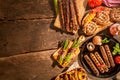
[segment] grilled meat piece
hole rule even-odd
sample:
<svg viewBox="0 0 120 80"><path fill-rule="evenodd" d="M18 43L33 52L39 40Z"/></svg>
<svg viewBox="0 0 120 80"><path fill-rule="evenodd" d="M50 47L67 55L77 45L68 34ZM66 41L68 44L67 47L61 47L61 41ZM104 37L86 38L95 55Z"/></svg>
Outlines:
<svg viewBox="0 0 120 80"><path fill-rule="evenodd" d="M103 66L102 68L101 65L93 53L90 53L90 57L97 67L101 73L105 73L104 72Z"/></svg>
<svg viewBox="0 0 120 80"><path fill-rule="evenodd" d="M118 22L120 22L120 8L114 8L110 11L110 15L111 21Z"/></svg>
<svg viewBox="0 0 120 80"><path fill-rule="evenodd" d="M95 66L91 59L90 59L88 55L84 55L84 59L85 59L87 63L90 67L95 75L98 76L99 76L99 72L97 68Z"/></svg>
<svg viewBox="0 0 120 80"><path fill-rule="evenodd" d="M110 49L108 45L104 45L104 47L106 51L108 57L111 67L115 67L115 64L111 53Z"/></svg>
<svg viewBox="0 0 120 80"><path fill-rule="evenodd" d="M108 68L110 68L110 62L109 62L107 54L104 47L102 46L100 46L100 49L101 53L106 65L107 65Z"/></svg>
<svg viewBox="0 0 120 80"><path fill-rule="evenodd" d="M100 62L101 66L101 68L102 66L105 72L106 72L110 71L109 70L105 63L101 57L98 52L95 52L94 54L98 61Z"/></svg>

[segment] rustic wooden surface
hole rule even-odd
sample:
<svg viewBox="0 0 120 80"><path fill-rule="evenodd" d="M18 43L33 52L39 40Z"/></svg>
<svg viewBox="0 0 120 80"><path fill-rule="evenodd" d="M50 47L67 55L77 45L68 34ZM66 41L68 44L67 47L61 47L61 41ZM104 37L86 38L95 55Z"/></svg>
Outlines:
<svg viewBox="0 0 120 80"><path fill-rule="evenodd" d="M9 57L1 58L0 59L0 80L50 80L55 77L55 76L61 72L62 72L63 69L60 68L56 66L54 68L53 63L51 56L51 54L56 50L50 50L48 51L38 52L26 54L17 55Z"/></svg>
<svg viewBox="0 0 120 80"><path fill-rule="evenodd" d="M63 40L67 38L74 38L78 36L73 36L69 34L68 35L64 33L62 35L60 32L50 28L54 27L52 25L52 19L41 19L39 20L30 20L14 21L7 21L5 22L1 21L0 24L0 54L1 57L9 56L21 53L32 52L36 51L40 51L52 49L56 49L58 46L58 42Z"/></svg>
<svg viewBox="0 0 120 80"><path fill-rule="evenodd" d="M47 18L56 17L54 16L55 12L54 14L53 0L16 0L18 1L14 0L0 0L0 19L7 19L11 20L22 19L33 19L38 18L38 19L43 18Z"/></svg>
<svg viewBox="0 0 120 80"><path fill-rule="evenodd" d="M54 9L52 0L14 0L9 0L11 1L5 0L0 0L0 20L0 48L1 52L0 53L0 57L10 56L13 55L21 53L25 53L44 50L54 49L58 47L58 42L67 38L74 38L79 36L77 35L75 36L68 34L65 33L61 34L60 30L58 30L53 27L53 23L55 18Z"/></svg>
<svg viewBox="0 0 120 80"><path fill-rule="evenodd" d="M53 27L53 24L55 17L54 9L52 0L0 0L0 80L52 80L50 79L54 80L54 77L63 71L64 70L58 67L54 67L53 64L54 61L52 60L51 56L58 46L59 41L65 40L66 38L71 39L79 37L77 36L79 35L74 36L69 34L63 33L59 30Z"/></svg>
<svg viewBox="0 0 120 80"><path fill-rule="evenodd" d="M54 62L51 57L51 56L58 46L59 41L65 40L66 38L71 39L77 38L78 36L78 34L74 36L66 33L63 33L59 30L53 27L53 23L55 19L55 13L53 5L53 0L0 0L0 80L50 80L54 78L55 76L63 71L64 70L60 68L56 66L56 67L53 66L53 62Z"/></svg>

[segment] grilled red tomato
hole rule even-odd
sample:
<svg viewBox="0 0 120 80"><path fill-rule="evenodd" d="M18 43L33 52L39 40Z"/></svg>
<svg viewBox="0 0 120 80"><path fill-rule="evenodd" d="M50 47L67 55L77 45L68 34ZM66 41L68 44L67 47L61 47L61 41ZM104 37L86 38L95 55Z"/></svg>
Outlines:
<svg viewBox="0 0 120 80"><path fill-rule="evenodd" d="M110 34L114 36L115 35L119 35L120 33L120 24L118 23L116 23L111 26L110 27L109 32L110 30Z"/></svg>
<svg viewBox="0 0 120 80"><path fill-rule="evenodd" d="M114 36L115 35L117 34L117 28L113 26L111 26L110 29L110 34Z"/></svg>
<svg viewBox="0 0 120 80"><path fill-rule="evenodd" d="M115 63L120 64L120 56L119 55L114 58Z"/></svg>
<svg viewBox="0 0 120 80"><path fill-rule="evenodd" d="M94 8L101 5L103 1L104 0L88 0L88 3L89 7Z"/></svg>

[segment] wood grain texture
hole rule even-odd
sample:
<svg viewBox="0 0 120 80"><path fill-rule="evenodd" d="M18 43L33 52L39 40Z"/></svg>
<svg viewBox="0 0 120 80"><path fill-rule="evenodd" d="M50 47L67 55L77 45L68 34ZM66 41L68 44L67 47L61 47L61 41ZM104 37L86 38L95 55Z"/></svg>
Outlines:
<svg viewBox="0 0 120 80"><path fill-rule="evenodd" d="M59 42L68 38L69 39L74 39L78 37L78 35L73 36L73 35L59 32L61 31L53 27L54 17L55 19L55 13L54 9L53 0L0 0L0 80L50 80L63 71L63 69L57 67L53 67L53 61L51 58L51 56L54 52L57 47ZM50 49L54 49L54 50L50 50ZM120 73L119 75L116 77L119 77ZM92 78L89 80L93 80ZM39 51L41 52L36 52Z"/></svg>
<svg viewBox="0 0 120 80"><path fill-rule="evenodd" d="M53 19L42 19L40 20L28 20L18 21L14 21L0 22L0 57L2 57L14 55L16 54L29 52L36 51L52 49L54 49L58 47L58 44L59 42L68 38L68 39L72 39L77 38L78 35L74 36L69 34L63 33L62 35L60 31L53 28L53 24L52 23Z"/></svg>
<svg viewBox="0 0 120 80"><path fill-rule="evenodd" d="M0 59L0 80L50 80L60 73L63 69L64 68L60 68L56 66L54 67L52 66L53 62L53 60L51 58L51 53L52 55L55 50L48 50L50 51L45 51L32 53L28 54L23 54L9 57L1 58Z"/></svg>
<svg viewBox="0 0 120 80"><path fill-rule="evenodd" d="M16 20L17 19L25 19L40 18L47 18L54 17L54 13L55 15L54 9L53 0L0 0L0 19Z"/></svg>

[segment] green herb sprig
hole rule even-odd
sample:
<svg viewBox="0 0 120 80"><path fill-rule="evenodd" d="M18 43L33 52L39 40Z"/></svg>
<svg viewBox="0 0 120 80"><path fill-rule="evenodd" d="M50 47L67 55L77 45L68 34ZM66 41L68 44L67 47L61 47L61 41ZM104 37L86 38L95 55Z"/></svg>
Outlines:
<svg viewBox="0 0 120 80"><path fill-rule="evenodd" d="M102 43L109 43L110 41L111 40L107 40L109 39L105 37L102 41Z"/></svg>

